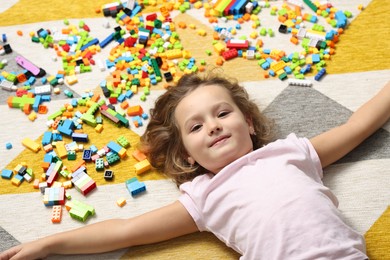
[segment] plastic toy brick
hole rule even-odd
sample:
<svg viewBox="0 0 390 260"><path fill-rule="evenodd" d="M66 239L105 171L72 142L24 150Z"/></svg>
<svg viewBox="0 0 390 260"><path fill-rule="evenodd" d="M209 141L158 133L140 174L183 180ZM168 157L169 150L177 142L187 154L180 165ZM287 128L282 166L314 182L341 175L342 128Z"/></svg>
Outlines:
<svg viewBox="0 0 390 260"><path fill-rule="evenodd" d="M63 187L53 187L49 188L45 188L43 200L45 206L64 205L65 203L65 188Z"/></svg>
<svg viewBox="0 0 390 260"><path fill-rule="evenodd" d="M112 180L114 176L114 174L112 170L105 170L104 177L105 180Z"/></svg>
<svg viewBox="0 0 390 260"><path fill-rule="evenodd" d="M57 178L59 172L61 171L63 164L61 160L59 160L56 162L51 164L49 168L46 173L47 178L47 182L49 186L49 188L52 184Z"/></svg>
<svg viewBox="0 0 390 260"><path fill-rule="evenodd" d="M110 153L112 154L106 156L107 161L109 165L113 165L114 164L120 160L120 156L119 158L118 154L114 153Z"/></svg>
<svg viewBox="0 0 390 260"><path fill-rule="evenodd" d="M74 165L71 169L72 172L78 171L77 170L85 165L85 161L84 160L80 160L79 162Z"/></svg>
<svg viewBox="0 0 390 260"><path fill-rule="evenodd" d="M76 189L77 190L85 196L90 192L96 188L96 183L85 171L85 167L78 169L76 173L75 171L72 175L72 182Z"/></svg>
<svg viewBox="0 0 390 260"><path fill-rule="evenodd" d="M110 150L116 152L114 153L119 153L121 149L122 151L123 147L113 141L110 141L107 145L107 146Z"/></svg>
<svg viewBox="0 0 390 260"><path fill-rule="evenodd" d="M124 148L126 148L130 147L130 143L129 142L124 136L119 136L121 137L118 137L116 141Z"/></svg>
<svg viewBox="0 0 390 260"><path fill-rule="evenodd" d="M23 146L24 146L29 149L35 152L37 152L41 149L40 145L36 142L29 138L24 138L22 141Z"/></svg>
<svg viewBox="0 0 390 260"><path fill-rule="evenodd" d="M302 79L293 79L289 78L288 81L288 85L297 86L310 87L312 86L312 82L308 80Z"/></svg>
<svg viewBox="0 0 390 260"><path fill-rule="evenodd" d="M5 179L11 179L13 174L13 171L8 169L3 169L1 175L2 178Z"/></svg>
<svg viewBox="0 0 390 260"><path fill-rule="evenodd" d="M52 207L52 215L51 219L52 223L60 223L62 218L62 206L60 205L56 205Z"/></svg>
<svg viewBox="0 0 390 260"><path fill-rule="evenodd" d="M144 183L143 182L139 182L137 178L135 177L133 177L125 182L126 186L126 187L132 196L135 196L141 193L146 191L146 187Z"/></svg>
<svg viewBox="0 0 390 260"><path fill-rule="evenodd" d="M71 136L73 141L80 142L88 142L88 134L83 133L79 133L73 132Z"/></svg>
<svg viewBox="0 0 390 260"><path fill-rule="evenodd" d="M70 203L66 205L70 208L69 213L71 217L75 219L80 221L85 222L89 216L93 216L95 213L95 209L91 206L87 204L77 200L74 200Z"/></svg>
<svg viewBox="0 0 390 260"><path fill-rule="evenodd" d="M6 149L8 150L12 149L12 144L9 142L7 142L6 145Z"/></svg>
<svg viewBox="0 0 390 260"><path fill-rule="evenodd" d="M52 132L47 131L45 132L44 133L42 139L42 145L47 145L51 143L52 141Z"/></svg>
<svg viewBox="0 0 390 260"><path fill-rule="evenodd" d="M127 109L127 115L132 116L142 115L143 111L142 107L138 105L136 106L132 106Z"/></svg>
<svg viewBox="0 0 390 260"><path fill-rule="evenodd" d="M228 48L243 49L247 49L249 46L249 41L245 40L233 39L227 41L226 46Z"/></svg>
<svg viewBox="0 0 390 260"><path fill-rule="evenodd" d="M59 125L58 123L57 129L59 132L68 136L71 136L73 132L74 126L74 122L72 120L66 119L64 120L60 120Z"/></svg>
<svg viewBox="0 0 390 260"><path fill-rule="evenodd" d="M117 202L116 202L119 207L123 207L126 203L126 199L122 197L118 199Z"/></svg>
<svg viewBox="0 0 390 260"><path fill-rule="evenodd" d="M88 149L84 149L86 150L83 150L83 160L85 161L89 161L91 160L92 152L92 151Z"/></svg>
<svg viewBox="0 0 390 260"><path fill-rule="evenodd" d="M0 86L3 90L12 91L16 91L17 89L17 88L14 84L14 83L7 80L0 80Z"/></svg>
<svg viewBox="0 0 390 260"><path fill-rule="evenodd" d="M326 74L326 70L327 69L323 68L315 75L314 79L317 81L318 81Z"/></svg>
<svg viewBox="0 0 390 260"><path fill-rule="evenodd" d="M57 141L56 144L56 149L58 156L58 157L62 159L67 157L67 151L65 146L65 142L63 141Z"/></svg>
<svg viewBox="0 0 390 260"><path fill-rule="evenodd" d="M68 160L76 160L76 152L74 151L69 151L67 157Z"/></svg>
<svg viewBox="0 0 390 260"><path fill-rule="evenodd" d="M150 168L151 170L151 166L148 160L146 159L144 160L143 160L139 162L134 165L136 173L137 174L141 174L149 170Z"/></svg>
<svg viewBox="0 0 390 260"><path fill-rule="evenodd" d="M144 160L147 159L146 155L137 149L132 153L132 156L139 162Z"/></svg>
<svg viewBox="0 0 390 260"><path fill-rule="evenodd" d="M95 164L95 168L97 171L101 171L104 170L104 160L101 158L97 159L96 158Z"/></svg>
<svg viewBox="0 0 390 260"><path fill-rule="evenodd" d="M36 77L41 77L45 76L46 73L44 69L39 68L23 57L21 56L17 56L15 59L17 64L19 65L23 68L30 72Z"/></svg>

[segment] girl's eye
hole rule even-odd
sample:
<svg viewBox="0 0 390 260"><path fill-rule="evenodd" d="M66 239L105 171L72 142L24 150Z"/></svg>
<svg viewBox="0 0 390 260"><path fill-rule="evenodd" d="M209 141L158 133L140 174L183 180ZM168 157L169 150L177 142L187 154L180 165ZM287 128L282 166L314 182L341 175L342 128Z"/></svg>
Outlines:
<svg viewBox="0 0 390 260"><path fill-rule="evenodd" d="M225 117L226 116L231 112L227 111L223 111L219 113L218 116L219 117Z"/></svg>
<svg viewBox="0 0 390 260"><path fill-rule="evenodd" d="M192 126L190 130L190 132L194 132L200 129L201 127L201 125L199 124Z"/></svg>

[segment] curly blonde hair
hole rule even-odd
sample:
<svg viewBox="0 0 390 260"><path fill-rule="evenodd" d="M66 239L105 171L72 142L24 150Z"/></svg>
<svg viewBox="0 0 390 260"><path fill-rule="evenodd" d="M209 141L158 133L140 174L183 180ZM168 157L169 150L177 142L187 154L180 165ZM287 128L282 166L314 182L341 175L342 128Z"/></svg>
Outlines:
<svg viewBox="0 0 390 260"><path fill-rule="evenodd" d="M185 182L190 181L199 175L209 172L198 164L190 165L186 159L186 151L181 138L180 131L175 116L175 110L180 101L186 96L200 86L213 85L217 85L222 86L227 89L235 103L246 117L252 120L255 132L251 137L254 150L259 148L270 142L273 138L272 131L272 122L263 115L256 104L250 100L247 91L234 79L230 79L220 76L215 73L210 72L202 74L187 74L181 77L176 86L169 87L167 91L156 100L155 106L150 112L150 119L145 132L141 137L140 142L139 149L146 154L152 166L165 174L175 182L178 186Z"/></svg>

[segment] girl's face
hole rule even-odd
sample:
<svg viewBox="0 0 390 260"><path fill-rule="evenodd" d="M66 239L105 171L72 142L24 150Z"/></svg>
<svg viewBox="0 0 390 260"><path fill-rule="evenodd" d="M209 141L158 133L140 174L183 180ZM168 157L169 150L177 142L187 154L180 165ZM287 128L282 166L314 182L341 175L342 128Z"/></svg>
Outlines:
<svg viewBox="0 0 390 260"><path fill-rule="evenodd" d="M240 110L230 96L228 90L218 85L205 85L197 88L181 100L175 110L175 117L179 126L182 139L188 155L187 159L190 164L197 163L214 174L218 173L223 167L253 150L253 146L250 134L253 130L253 126L251 120L247 119Z"/></svg>

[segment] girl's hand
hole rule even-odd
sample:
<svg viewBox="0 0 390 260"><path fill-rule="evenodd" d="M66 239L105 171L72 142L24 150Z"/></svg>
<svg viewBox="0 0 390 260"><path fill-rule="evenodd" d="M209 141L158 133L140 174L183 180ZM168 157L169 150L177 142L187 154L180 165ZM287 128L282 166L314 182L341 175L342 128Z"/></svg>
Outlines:
<svg viewBox="0 0 390 260"><path fill-rule="evenodd" d="M1 253L0 254L0 260L25 260L40 259L44 258L48 255L41 241L37 240L32 242L19 245L11 248Z"/></svg>

